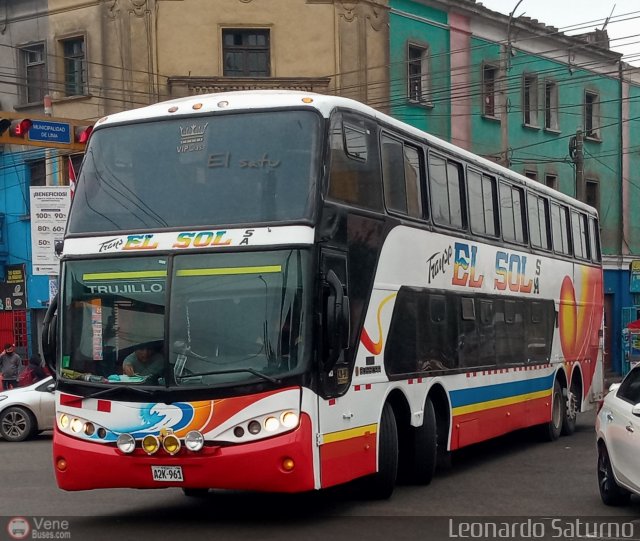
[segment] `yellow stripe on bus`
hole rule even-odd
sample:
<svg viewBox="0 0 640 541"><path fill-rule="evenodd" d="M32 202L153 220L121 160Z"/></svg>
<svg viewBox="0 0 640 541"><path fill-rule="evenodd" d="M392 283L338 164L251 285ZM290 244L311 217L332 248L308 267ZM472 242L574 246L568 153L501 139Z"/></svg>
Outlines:
<svg viewBox="0 0 640 541"><path fill-rule="evenodd" d="M452 412L453 416L481 411L494 408L511 405L530 400L551 396L551 389L538 391L521 395L505 398L487 401L454 408Z"/></svg>
<svg viewBox="0 0 640 541"><path fill-rule="evenodd" d="M121 272L99 273L89 273L83 275L83 280L87 281L92 280L118 280L123 279L146 278L163 278L167 276L167 271L163 270L156 271L135 271Z"/></svg>
<svg viewBox="0 0 640 541"><path fill-rule="evenodd" d="M323 435L323 443L331 443L345 440L366 435L367 434L373 434L377 433L377 424L371 424L350 429L329 433Z"/></svg>
<svg viewBox="0 0 640 541"><path fill-rule="evenodd" d="M256 273L278 273L282 271L282 265L274 265L272 266L238 267L234 268L213 268L191 269L180 270L175 274L178 276L202 276L225 275L258 274Z"/></svg>

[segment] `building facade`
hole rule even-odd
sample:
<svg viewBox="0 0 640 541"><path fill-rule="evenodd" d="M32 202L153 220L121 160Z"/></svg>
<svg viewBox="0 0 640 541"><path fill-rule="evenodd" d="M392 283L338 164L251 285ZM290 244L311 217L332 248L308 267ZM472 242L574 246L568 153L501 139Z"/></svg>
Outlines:
<svg viewBox="0 0 640 541"><path fill-rule="evenodd" d="M94 121L105 115L175 97L236 89L281 88L332 93L354 98L595 206L599 211L605 269L607 366L612 373L624 370L620 340L625 309L640 302L630 289L630 263L640 256L640 216L632 211L640 205L640 155L634 150L640 143L640 75L609 48L606 33L599 30L583 36L568 36L560 30L525 17L492 12L473 0L275 0L122 0L6 0L0 38L0 55L11 76L0 80L1 109L29 114L42 113L44 94L53 97L53 116ZM49 281L30 274L28 186L66 184L67 156L26 147L4 148L0 181L4 189L0 266L25 263L29 309L41 313L47 303Z"/></svg>

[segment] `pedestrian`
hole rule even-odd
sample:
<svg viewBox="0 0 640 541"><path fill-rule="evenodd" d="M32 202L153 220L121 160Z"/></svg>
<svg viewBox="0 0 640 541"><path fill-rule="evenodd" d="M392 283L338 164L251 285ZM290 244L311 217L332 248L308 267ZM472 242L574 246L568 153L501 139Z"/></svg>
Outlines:
<svg viewBox="0 0 640 541"><path fill-rule="evenodd" d="M3 390L7 390L18 386L18 378L22 365L22 358L16 353L14 344L8 343L4 346L4 350L0 355L0 373L2 374L3 382Z"/></svg>
<svg viewBox="0 0 640 541"><path fill-rule="evenodd" d="M20 373L18 383L20 387L25 387L37 382L47 377L47 375L42 366L42 361L39 354L34 354L29 360L27 367Z"/></svg>

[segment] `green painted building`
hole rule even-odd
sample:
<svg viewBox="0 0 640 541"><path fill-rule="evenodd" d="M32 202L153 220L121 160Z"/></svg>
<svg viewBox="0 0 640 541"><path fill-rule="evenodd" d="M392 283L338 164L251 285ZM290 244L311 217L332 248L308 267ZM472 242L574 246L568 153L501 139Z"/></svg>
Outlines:
<svg viewBox="0 0 640 541"><path fill-rule="evenodd" d="M630 290L630 262L640 258L640 211L640 176L640 74L621 60L621 55L610 50L606 32L598 31L573 37L533 19L494 12L471 0L389 0L390 77L390 113L397 118L590 204L599 210L605 273L606 370L617 373L625 370L620 344L624 309L640 302Z"/></svg>

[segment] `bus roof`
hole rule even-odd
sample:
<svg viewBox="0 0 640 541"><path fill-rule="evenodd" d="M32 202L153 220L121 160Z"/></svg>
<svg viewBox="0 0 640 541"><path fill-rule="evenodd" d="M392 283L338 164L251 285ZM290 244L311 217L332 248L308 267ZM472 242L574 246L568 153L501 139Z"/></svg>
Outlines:
<svg viewBox="0 0 640 541"><path fill-rule="evenodd" d="M147 120L185 116L193 117L202 114L248 110L264 110L290 107L315 109L327 119L336 108L349 109L370 116L415 138L423 140L434 146L458 156L484 170L488 170L554 198L595 215L597 211L593 207L500 165L403 122L353 99L310 92L287 90L248 90L196 95L179 98L106 116L96 122L96 128L116 124Z"/></svg>

